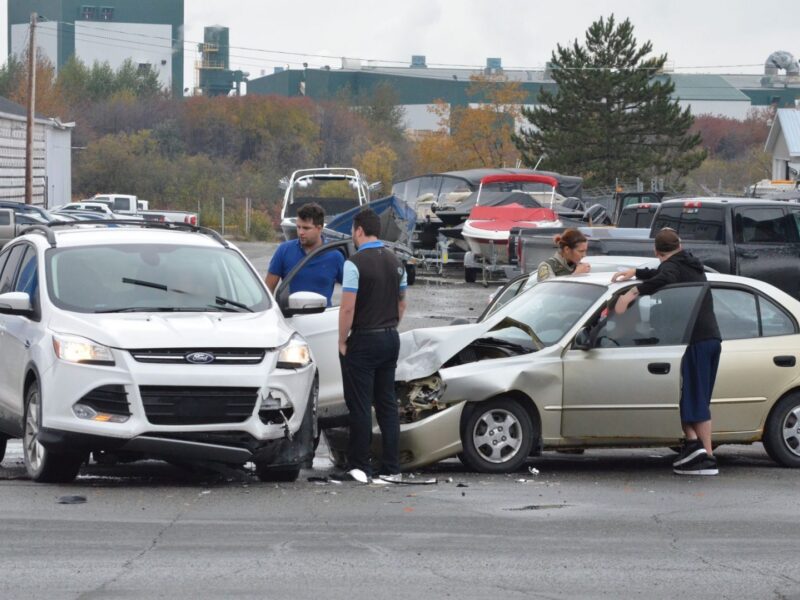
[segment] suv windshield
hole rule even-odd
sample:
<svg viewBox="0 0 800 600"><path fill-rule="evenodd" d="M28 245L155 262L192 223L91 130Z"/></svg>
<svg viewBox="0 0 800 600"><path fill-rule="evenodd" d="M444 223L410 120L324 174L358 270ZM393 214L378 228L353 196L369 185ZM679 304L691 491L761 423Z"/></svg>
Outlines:
<svg viewBox="0 0 800 600"><path fill-rule="evenodd" d="M262 311L270 308L270 301L259 278L237 252L225 248L147 244L128 244L58 248L47 252L47 281L49 296L55 305L62 309L79 312L222 311L239 312Z"/></svg>
<svg viewBox="0 0 800 600"><path fill-rule="evenodd" d="M603 286L584 283L557 281L544 281L534 286L498 310L496 315L504 316L493 329L489 336L526 347L540 343L544 346L550 346L560 340L604 293L607 289Z"/></svg>

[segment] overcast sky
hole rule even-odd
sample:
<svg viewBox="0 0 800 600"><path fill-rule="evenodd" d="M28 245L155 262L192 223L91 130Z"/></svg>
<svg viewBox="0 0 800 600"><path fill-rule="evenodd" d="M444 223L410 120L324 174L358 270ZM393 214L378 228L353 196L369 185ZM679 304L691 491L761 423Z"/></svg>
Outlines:
<svg viewBox="0 0 800 600"><path fill-rule="evenodd" d="M578 37L582 41L586 28L596 19L613 13L620 19L631 18L638 40L651 40L656 53L667 53L678 72L761 73L766 57L775 50L786 50L800 57L800 47L796 17L798 4L785 0L757 3L747 0L550 0L403 0L396 2L366 0L185 0L185 39L189 42L202 41L204 26L219 24L230 28L231 66L247 71L254 77L271 72L275 66L289 65L297 69L304 60L311 66L341 66L340 56L382 61L401 61L407 65L412 54L426 55L429 67L437 64L484 65L486 57L501 57L505 67L542 68L557 43L566 44ZM186 43L185 86L193 86L196 46ZM0 0L0 48L7 49L7 0ZM332 58L277 53L273 51L328 55Z"/></svg>

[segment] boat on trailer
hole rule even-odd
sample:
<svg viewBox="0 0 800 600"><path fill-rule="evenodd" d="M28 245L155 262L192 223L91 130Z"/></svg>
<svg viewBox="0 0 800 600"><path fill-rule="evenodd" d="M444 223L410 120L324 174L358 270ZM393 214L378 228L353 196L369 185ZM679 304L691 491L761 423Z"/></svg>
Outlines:
<svg viewBox="0 0 800 600"><path fill-rule="evenodd" d="M468 245L472 255L471 259L481 262L489 267L509 263L508 247L510 230L516 227L532 228L541 227L560 227L562 223L556 211L558 179L548 175L534 174L500 174L485 176L481 181L476 202L462 228L461 235ZM525 183L533 187L529 190L518 194L528 198L506 204L482 205L481 194L484 186L498 183Z"/></svg>
<svg viewBox="0 0 800 600"><path fill-rule="evenodd" d="M367 205L370 201L370 192L380 190L380 183L369 184L357 169L341 167L302 169L294 171L290 178L281 179L281 188L285 190L281 214L281 229L286 240L297 238L296 223L298 209L307 203L318 203L326 212L326 224L340 214Z"/></svg>

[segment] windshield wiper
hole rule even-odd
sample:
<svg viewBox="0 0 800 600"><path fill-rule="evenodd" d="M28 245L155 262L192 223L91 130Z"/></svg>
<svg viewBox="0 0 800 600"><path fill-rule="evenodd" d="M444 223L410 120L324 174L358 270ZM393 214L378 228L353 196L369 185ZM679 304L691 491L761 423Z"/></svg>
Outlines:
<svg viewBox="0 0 800 600"><path fill-rule="evenodd" d="M166 285L158 283L124 277L123 277L121 282L125 283L137 285L166 291L169 289Z"/></svg>
<svg viewBox="0 0 800 600"><path fill-rule="evenodd" d="M253 310L246 305L242 303L225 298L224 297L216 296L214 301L219 305L230 305L238 308L248 312L253 312Z"/></svg>
<svg viewBox="0 0 800 600"><path fill-rule="evenodd" d="M484 342L489 342L489 343L501 346L519 351L522 353L530 353L535 350L528 347L524 346L520 344L499 338L493 337L482 337L477 341Z"/></svg>

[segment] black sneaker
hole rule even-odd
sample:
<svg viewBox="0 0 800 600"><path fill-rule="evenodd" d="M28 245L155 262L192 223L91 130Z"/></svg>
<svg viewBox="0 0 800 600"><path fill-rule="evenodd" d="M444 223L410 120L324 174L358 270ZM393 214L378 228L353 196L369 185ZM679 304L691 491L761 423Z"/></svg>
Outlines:
<svg viewBox="0 0 800 600"><path fill-rule="evenodd" d="M364 484L368 484L370 479L363 470L355 468L344 472L334 473L329 476L329 479L333 481L344 482L352 481Z"/></svg>
<svg viewBox="0 0 800 600"><path fill-rule="evenodd" d="M698 456L707 454L702 442L698 439L692 440L685 440L678 456L673 462L673 467L678 467L686 464L693 460Z"/></svg>
<svg viewBox="0 0 800 600"><path fill-rule="evenodd" d="M712 476L718 474L718 465L716 457L707 455L705 452L696 456L693 460L674 468L674 473L681 475L707 475Z"/></svg>

